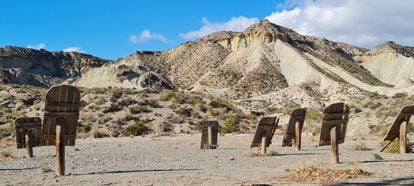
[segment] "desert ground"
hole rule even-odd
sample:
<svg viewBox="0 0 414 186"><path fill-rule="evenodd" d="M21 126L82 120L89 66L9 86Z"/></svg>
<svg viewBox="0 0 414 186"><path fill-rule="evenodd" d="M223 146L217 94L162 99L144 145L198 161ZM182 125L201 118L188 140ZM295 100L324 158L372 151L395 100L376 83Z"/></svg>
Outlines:
<svg viewBox="0 0 414 186"><path fill-rule="evenodd" d="M411 152L405 155L379 152L379 139L357 139L347 138L344 144L339 145L340 157L340 164L330 164L330 146L318 147L318 140L313 136L303 136L302 151L297 151L290 147L281 147L282 135L274 135L273 143L268 149L269 156L256 156L258 148L249 148L254 134L231 134L219 137L219 148L214 150L200 150L200 134L181 135L153 137L148 136L144 137L94 138L78 139L75 147L66 147L66 176L56 177L54 173L55 153L55 146L34 147L34 156L31 160L24 158L25 149L18 149L14 146L4 146L0 148L2 155L0 162L0 185L227 185L282 184L292 185L305 184L342 184L347 183L376 185L381 184L414 184L414 156ZM312 170L312 175L305 170Z"/></svg>

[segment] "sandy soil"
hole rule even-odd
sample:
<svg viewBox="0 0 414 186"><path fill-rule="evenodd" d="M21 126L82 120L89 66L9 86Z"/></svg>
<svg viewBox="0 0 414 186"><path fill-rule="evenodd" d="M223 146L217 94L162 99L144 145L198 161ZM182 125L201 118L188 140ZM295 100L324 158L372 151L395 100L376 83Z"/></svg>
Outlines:
<svg viewBox="0 0 414 186"><path fill-rule="evenodd" d="M317 165L324 168L339 169L349 169L356 164L364 170L373 173L373 175L350 180L338 180L337 183L370 183L376 185L380 183L399 184L405 183L414 184L414 154L401 155L397 154L379 153L378 141L370 140L353 140L348 138L346 143L340 145L340 158L341 164L333 165L329 163L330 146L317 147L317 142L305 136L301 152L288 147L281 147L282 136L274 136L273 143L267 151L276 151L279 155L265 157L251 156L251 154L257 152L257 148L249 148L253 134L245 134L241 135L219 136L219 148L215 150L199 150L200 135L188 135L152 138L146 137L135 137L91 139L91 138L78 140L76 146L66 148L66 177L54 177L55 147L38 147L34 149L35 158L29 159L24 158L24 150L13 147L0 148L0 152L10 152L17 158L10 160L0 160L0 185L144 185L238 185L261 184L310 184L308 183L297 183L284 178L287 169L293 169L303 166ZM358 143L363 143L372 150L364 151L356 151L352 149ZM382 160L374 160L373 153L377 153L385 159Z"/></svg>

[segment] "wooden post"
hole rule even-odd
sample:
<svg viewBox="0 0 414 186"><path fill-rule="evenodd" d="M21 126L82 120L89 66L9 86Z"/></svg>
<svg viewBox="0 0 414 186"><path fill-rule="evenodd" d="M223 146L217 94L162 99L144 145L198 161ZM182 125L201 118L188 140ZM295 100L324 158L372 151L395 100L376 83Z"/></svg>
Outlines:
<svg viewBox="0 0 414 186"><path fill-rule="evenodd" d="M65 138L64 128L62 120L58 120L56 127L56 154L55 171L57 176L61 176L65 174L65 151L64 136Z"/></svg>
<svg viewBox="0 0 414 186"><path fill-rule="evenodd" d="M405 121L401 123L400 128L399 134L400 150L400 154L405 154L406 152L406 142L407 132L406 128L407 126L407 122Z"/></svg>
<svg viewBox="0 0 414 186"><path fill-rule="evenodd" d="M266 142L266 137L264 136L262 137L261 146L261 155L264 155L262 156L266 155L266 147L267 149Z"/></svg>
<svg viewBox="0 0 414 186"><path fill-rule="evenodd" d="M26 154L26 158L28 158L28 159L33 157L33 147L31 139L31 131L26 129L25 129L24 133L25 137L25 142Z"/></svg>
<svg viewBox="0 0 414 186"><path fill-rule="evenodd" d="M297 121L295 123L295 143L294 145L296 150L299 151L301 150L301 138L300 123L301 122Z"/></svg>
<svg viewBox="0 0 414 186"><path fill-rule="evenodd" d="M212 149L212 129L209 125L208 130L208 149Z"/></svg>
<svg viewBox="0 0 414 186"><path fill-rule="evenodd" d="M339 152L337 140L338 140L337 137L337 127L335 126L331 128L330 135L332 149L331 150L331 163L336 164L340 163L339 162Z"/></svg>

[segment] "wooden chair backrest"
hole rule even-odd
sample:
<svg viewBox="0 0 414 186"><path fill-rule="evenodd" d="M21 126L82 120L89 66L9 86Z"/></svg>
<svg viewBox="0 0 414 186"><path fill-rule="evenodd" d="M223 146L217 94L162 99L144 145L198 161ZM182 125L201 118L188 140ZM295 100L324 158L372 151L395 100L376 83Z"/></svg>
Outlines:
<svg viewBox="0 0 414 186"><path fill-rule="evenodd" d="M262 137L266 136L266 147L268 147L271 143L274 133L278 124L279 120L277 117L264 117L262 118L261 118L258 124L253 140L251 144L251 147L259 147L261 143Z"/></svg>
<svg viewBox="0 0 414 186"><path fill-rule="evenodd" d="M338 135L337 133L338 139L338 144L340 144L344 142L345 138L347 125L349 118L349 113L350 109L349 106L342 102L338 103L336 103L332 104L326 108L325 109L323 113L322 124L319 144L320 146L329 145L331 144L330 136L330 132L331 128L335 126L340 129Z"/></svg>
<svg viewBox="0 0 414 186"><path fill-rule="evenodd" d="M201 140L201 149L207 149L209 144L208 143L208 127L211 127L212 135L212 144L210 145L217 146L218 136L218 128L219 124L217 120L206 120L208 121L203 121L201 124L201 131L202 135Z"/></svg>
<svg viewBox="0 0 414 186"><path fill-rule="evenodd" d="M411 106L406 106L402 108L399 114L395 120L393 124L388 130L386 134L385 133L384 141L391 141L399 137L400 126L402 122L406 121L407 123L408 124L412 115L414 115L414 105L409 105Z"/></svg>
<svg viewBox="0 0 414 186"><path fill-rule="evenodd" d="M79 114L80 98L80 94L79 90L75 87L68 85L58 85L60 86L55 86L49 89L46 95L45 109L43 125L43 129L42 130L43 134L42 145L55 145L56 135L56 126L59 119L64 121L63 127L64 131L65 138L64 144L68 146L75 146L76 133L78 122Z"/></svg>
<svg viewBox="0 0 414 186"><path fill-rule="evenodd" d="M300 108L292 111L289 121L286 127L283 139L282 146L292 146L292 139L295 139L295 123L298 122L300 123L300 131L302 131L305 119L306 113L306 109Z"/></svg>
<svg viewBox="0 0 414 186"><path fill-rule="evenodd" d="M23 148L25 148L26 144L25 143L25 133L26 131L30 131L31 135L31 141L32 147L36 147L41 145L41 138L42 134L41 127L41 118L37 117L20 117L15 120L16 138L16 145L18 149Z"/></svg>

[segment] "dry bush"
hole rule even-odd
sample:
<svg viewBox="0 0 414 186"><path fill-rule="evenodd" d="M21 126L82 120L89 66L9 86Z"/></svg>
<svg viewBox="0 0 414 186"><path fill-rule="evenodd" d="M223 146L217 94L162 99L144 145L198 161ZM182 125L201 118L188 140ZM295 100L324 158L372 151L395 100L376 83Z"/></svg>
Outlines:
<svg viewBox="0 0 414 186"><path fill-rule="evenodd" d="M139 102L138 104L142 106L148 106L154 108L162 108L162 107L158 102L157 100L151 99L144 99L144 100Z"/></svg>
<svg viewBox="0 0 414 186"><path fill-rule="evenodd" d="M222 123L219 127L220 134L221 133L225 134L228 133L236 132L240 131L240 123L239 125L240 120L237 116L233 114L230 114L224 117L224 121Z"/></svg>
<svg viewBox="0 0 414 186"><path fill-rule="evenodd" d="M123 135L126 136L137 136L144 135L150 132L152 130L146 126L143 121L139 120L136 123L129 126L123 131Z"/></svg>
<svg viewBox="0 0 414 186"><path fill-rule="evenodd" d="M4 138L8 137L14 134L15 130L14 125L10 125L7 127L1 127L0 130L0 140Z"/></svg>
<svg viewBox="0 0 414 186"><path fill-rule="evenodd" d="M119 105L115 103L113 103L109 106L111 107L105 108L107 109L102 110L102 113L106 113L117 112L123 109L122 108L120 105Z"/></svg>
<svg viewBox="0 0 414 186"><path fill-rule="evenodd" d="M320 122L322 119L322 113L320 111L314 110L311 110L307 111L306 115L306 119L308 120L317 121L315 122Z"/></svg>
<svg viewBox="0 0 414 186"><path fill-rule="evenodd" d="M388 128L387 126L383 125L369 125L368 128L370 129L370 133L376 136L384 136Z"/></svg>
<svg viewBox="0 0 414 186"><path fill-rule="evenodd" d="M365 144L366 143L361 143L363 142L359 143L353 146L353 150L356 151L365 151L372 150L368 148Z"/></svg>
<svg viewBox="0 0 414 186"><path fill-rule="evenodd" d="M13 152L7 151L2 151L0 154L0 160L11 160L17 158L11 153Z"/></svg>
<svg viewBox="0 0 414 186"><path fill-rule="evenodd" d="M387 147L388 148L385 148L383 152L390 153L400 153L400 143L398 139L396 139L392 141ZM411 152L412 147L414 147L414 144L409 142L408 143L408 139L407 141L406 152ZM383 141L379 143L381 148L388 142Z"/></svg>
<svg viewBox="0 0 414 186"><path fill-rule="evenodd" d="M96 97L96 100L95 98L93 102L97 105L103 105L106 101L106 99L105 98L100 96L101 97Z"/></svg>
<svg viewBox="0 0 414 186"><path fill-rule="evenodd" d="M303 182L310 183L308 182L326 183L330 183L346 179L352 179L364 176L369 176L373 174L362 169L357 165L353 165L350 169L340 170L336 170L318 167L316 166L310 166L306 167L304 166L300 166L299 168L291 170L287 170L288 173L286 177L290 180L292 180L296 182Z"/></svg>
<svg viewBox="0 0 414 186"><path fill-rule="evenodd" d="M268 152L264 155L263 155L259 152L249 154L248 157L259 157L274 156L278 156L279 154L277 151L273 150L272 150Z"/></svg>
<svg viewBox="0 0 414 186"><path fill-rule="evenodd" d="M109 135L107 131L108 130L106 130L102 128L96 127L92 127L92 128L89 132L90 136L94 138L99 138L108 137Z"/></svg>
<svg viewBox="0 0 414 186"><path fill-rule="evenodd" d="M145 106L132 106L134 107L130 107L129 110L131 114L135 114L148 113L153 112Z"/></svg>

